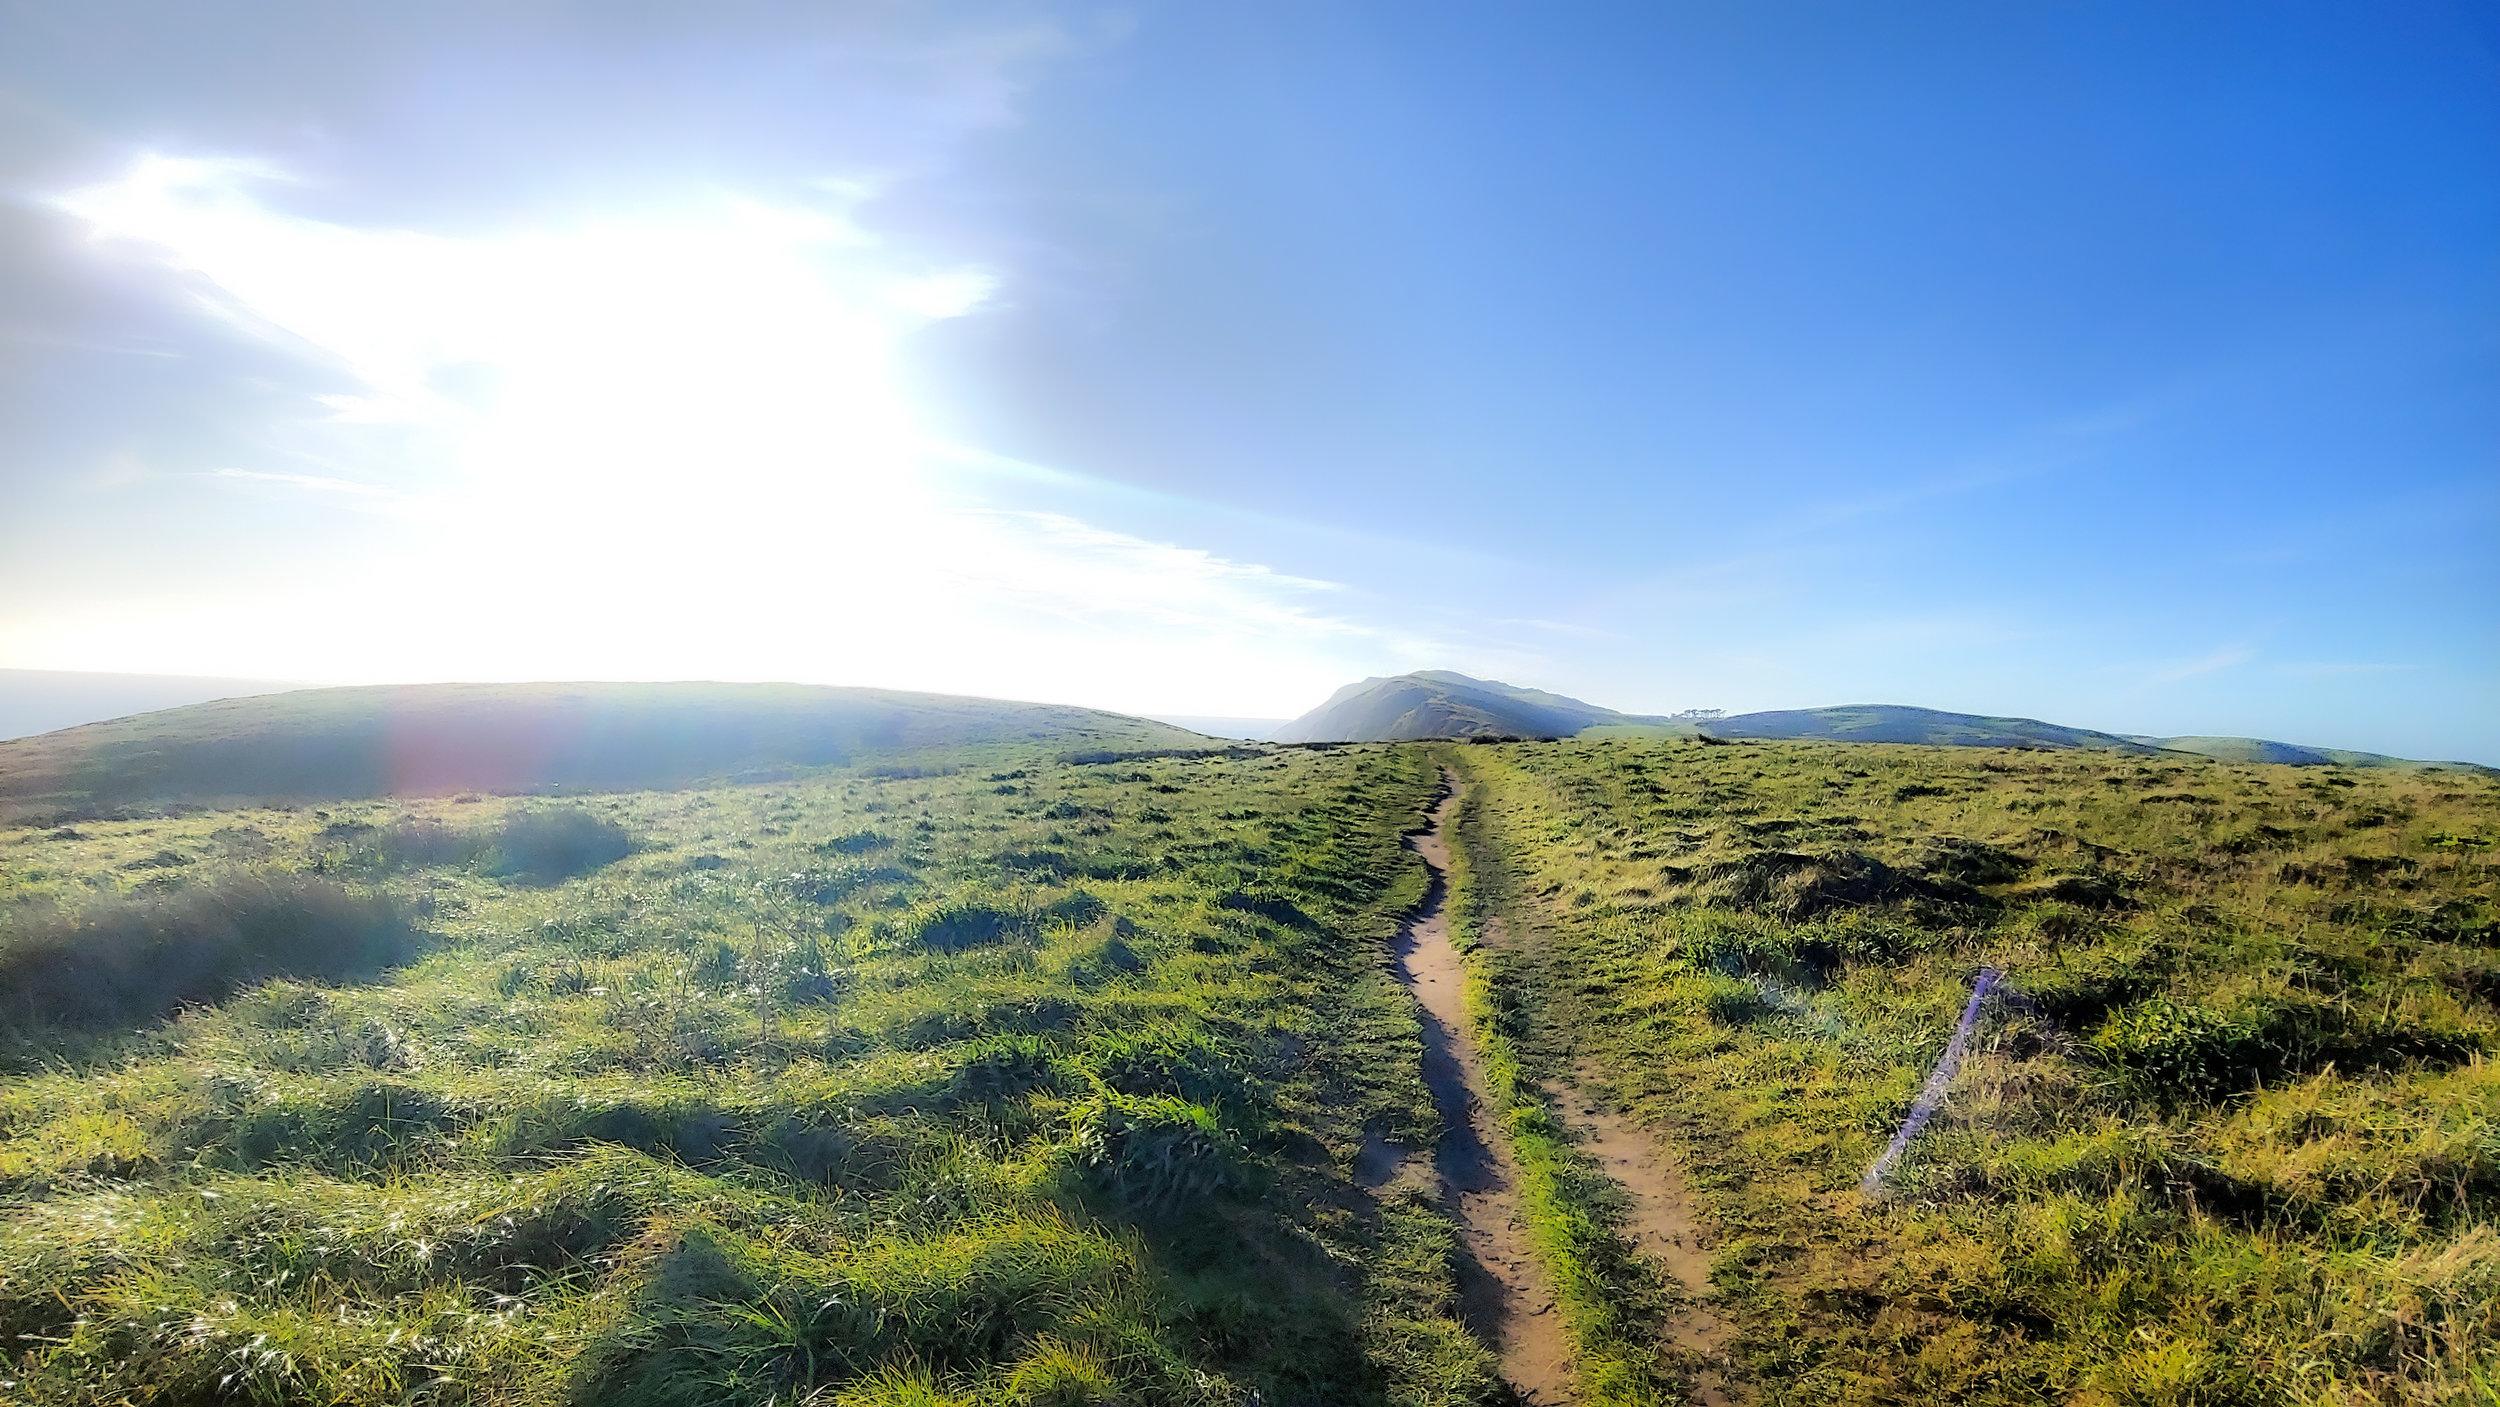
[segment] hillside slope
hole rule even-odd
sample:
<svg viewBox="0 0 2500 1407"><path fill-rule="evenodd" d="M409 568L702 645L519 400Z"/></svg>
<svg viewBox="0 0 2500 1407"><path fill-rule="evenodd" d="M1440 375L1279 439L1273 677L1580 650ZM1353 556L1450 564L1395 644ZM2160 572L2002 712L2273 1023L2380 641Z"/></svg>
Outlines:
<svg viewBox="0 0 2500 1407"><path fill-rule="evenodd" d="M2136 738L2172 752L2191 753L2233 763L2275 763L2298 766L2341 766L2363 768L2486 770L2476 764L2457 762L2427 762L2368 752L2297 745L2256 738L2213 736L2179 736L2162 738Z"/></svg>
<svg viewBox="0 0 2500 1407"><path fill-rule="evenodd" d="M319 689L204 703L0 743L0 804L19 810L215 797L333 798L543 789L622 790L669 786L745 771L843 764L857 756L968 744L1041 742L1125 748L1187 747L1207 740L1171 725L1085 708L872 689L772 684L435 684Z"/></svg>
<svg viewBox="0 0 2500 1407"><path fill-rule="evenodd" d="M1571 736L1595 726L1665 722L1625 714L1569 697L1432 669L1393 677L1367 679L1339 690L1318 707L1278 729L1272 740L1280 742L1400 741L1498 736L1545 738Z"/></svg>
<svg viewBox="0 0 2500 1407"><path fill-rule="evenodd" d="M389 800L95 820L0 847L0 1400L26 1407L241 1403L670 1407L1142 1404L1476 1407L1494 1399L1491 1358L1457 1319L1455 1238L1427 1192L1359 1184L1360 1149L1431 1146L1420 1029L1379 973L1398 920L1426 891L1402 839L1440 782L1420 751L1281 754L1214 748L1098 766L1059 742L917 756L951 775L850 774L583 800ZM630 851L522 873L461 845L569 815L631 835Z"/></svg>
<svg viewBox="0 0 2500 1407"><path fill-rule="evenodd" d="M1712 736L1731 739L1860 741L1925 745L2081 749L2148 755L2162 753L2199 755L2223 762L2370 768L2487 771L2473 763L2419 761L2375 753L2312 747L2247 737L2116 735L2028 719L1964 714L1902 705L1855 705L1812 709L1759 712L1712 721L1704 726Z"/></svg>
<svg viewBox="0 0 2500 1407"><path fill-rule="evenodd" d="M94 722L226 698L277 693L311 686L308 681L204 676L149 675L0 668L0 740L29 737Z"/></svg>

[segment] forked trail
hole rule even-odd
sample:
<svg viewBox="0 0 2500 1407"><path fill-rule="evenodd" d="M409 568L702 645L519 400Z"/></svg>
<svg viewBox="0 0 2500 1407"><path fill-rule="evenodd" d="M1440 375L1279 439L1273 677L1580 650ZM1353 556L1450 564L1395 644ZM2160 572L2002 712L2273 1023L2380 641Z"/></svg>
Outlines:
<svg viewBox="0 0 2500 1407"><path fill-rule="evenodd" d="M1451 792L1431 812L1429 829L1408 839L1432 871L1426 898L1395 939L1395 973L1423 1011L1423 1074L1446 1129L1433 1156L1441 1192L1459 1227L1461 1312L1470 1330L1496 1349L1504 1376L1524 1402L1554 1407L1575 1401L1569 1339L1531 1238L1518 1188L1518 1172L1506 1141L1495 1128L1481 1059L1464 1014L1464 965L1451 940L1447 903L1448 823L1459 797L1454 775ZM1659 1155L1654 1140L1578 1088L1565 1087L1558 1102L1567 1119L1584 1132L1583 1146L1631 1195L1635 1209L1626 1232L1690 1293L1706 1292L1707 1248L1681 1180ZM1668 1329L1671 1346L1714 1358L1724 1346L1726 1330L1708 1311L1694 1307ZM1730 1401L1717 1371L1704 1371L1692 1401L1710 1407Z"/></svg>
<svg viewBox="0 0 2500 1407"><path fill-rule="evenodd" d="M1394 952L1397 975L1423 1008L1423 1074L1445 1128L1433 1158L1443 1197L1455 1217L1460 1235L1459 1281L1462 1317L1471 1331L1496 1349L1504 1375L1525 1401L1542 1405L1572 1402L1570 1344L1541 1265L1533 1250L1518 1189L1518 1172L1505 1141L1494 1131L1482 1064L1463 1012L1464 967L1451 941L1447 903L1448 852L1445 831L1458 797L1455 790L1431 812L1431 828L1408 839L1432 871L1425 901L1397 937Z"/></svg>

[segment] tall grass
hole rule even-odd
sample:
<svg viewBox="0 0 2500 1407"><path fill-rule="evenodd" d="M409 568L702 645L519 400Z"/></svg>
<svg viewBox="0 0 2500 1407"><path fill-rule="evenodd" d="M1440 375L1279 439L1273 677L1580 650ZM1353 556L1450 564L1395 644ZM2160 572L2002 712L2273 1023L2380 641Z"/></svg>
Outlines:
<svg viewBox="0 0 2500 1407"><path fill-rule="evenodd" d="M367 978L413 955L420 937L404 907L385 895L355 892L328 880L281 873L237 872L174 888L95 898L73 909L20 907L0 919L0 1015L19 1036L51 1027L90 1027L152 1020L183 1006L217 1000L245 984L280 976L325 979Z"/></svg>
<svg viewBox="0 0 2500 1407"><path fill-rule="evenodd" d="M1381 972L1382 944L1422 879L1398 841L1433 784L1420 756L1356 749L1062 761L1036 749L979 768L950 765L604 800L595 810L465 801L131 819L0 851L27 909L126 887L129 860L170 853L206 872L247 848L270 886L427 916L428 946L405 966L281 981L259 947L217 994L103 1060L35 1062L0 1082L0 1377L29 1402L234 1400L692 1403L970 1401L1456 1404L1488 1400L1490 1361L1454 1320L1449 1227L1431 1207L1373 1200L1350 1171L1369 1134L1416 1141L1430 1125L1415 1025Z"/></svg>

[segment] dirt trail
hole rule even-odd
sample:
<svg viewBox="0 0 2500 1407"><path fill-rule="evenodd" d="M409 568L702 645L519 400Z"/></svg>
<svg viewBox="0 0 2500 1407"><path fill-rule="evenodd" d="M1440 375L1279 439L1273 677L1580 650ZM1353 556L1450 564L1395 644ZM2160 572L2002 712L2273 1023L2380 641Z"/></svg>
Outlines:
<svg viewBox="0 0 2500 1407"><path fill-rule="evenodd" d="M1454 775L1451 794L1432 810L1430 829L1408 839L1432 871L1425 901L1397 936L1394 952L1397 976L1424 1008L1424 1076L1446 1129L1435 1155L1435 1169L1460 1231L1462 1313L1470 1329L1497 1349L1504 1375L1525 1402L1546 1406L1574 1401L1569 1341L1524 1220L1511 1153L1492 1129L1481 1062L1463 1012L1463 963L1451 942L1446 904L1447 823L1458 799ZM1697 1302L1708 1294L1709 1242L1689 1190L1650 1136L1590 1092L1602 1084L1598 1071L1583 1065L1578 1080L1555 1091L1560 1112L1582 1134L1580 1144L1631 1197L1634 1210L1625 1231ZM1722 1366L1730 1331L1708 1308L1694 1302L1665 1327L1667 1344L1703 1361L1690 1400L1701 1407L1725 1407L1735 1401ZM1386 1177L1395 1156L1386 1148L1368 1152L1369 1182Z"/></svg>
<svg viewBox="0 0 2500 1407"><path fill-rule="evenodd" d="M1580 1148L1596 1159L1603 1171L1630 1194L1634 1208L1624 1230L1639 1249L1664 1269L1692 1300L1665 1327L1666 1342L1706 1361L1695 1377L1690 1401L1700 1407L1727 1407L1736 1402L1725 1367L1725 1352L1733 1336L1728 1326L1700 1302L1709 1294L1710 1238L1697 1217L1695 1200L1675 1166L1662 1157L1655 1139L1591 1092L1602 1083L1600 1072L1585 1064L1580 1067L1578 1084L1562 1086L1558 1101L1568 1122L1581 1131Z"/></svg>
<svg viewBox="0 0 2500 1407"><path fill-rule="evenodd" d="M1568 1337L1530 1240L1517 1187L1517 1170L1505 1143L1493 1134L1482 1066L1463 1012L1463 966L1450 938L1446 879L1449 855L1443 831L1457 798L1455 791L1431 812L1431 829L1408 840L1433 871L1426 899L1398 935L1394 949L1396 974L1423 1007L1423 1074L1446 1128L1433 1159L1445 1199L1454 1214L1460 1237L1459 1289L1466 1326L1497 1351L1503 1374L1524 1401L1549 1407L1573 1401Z"/></svg>

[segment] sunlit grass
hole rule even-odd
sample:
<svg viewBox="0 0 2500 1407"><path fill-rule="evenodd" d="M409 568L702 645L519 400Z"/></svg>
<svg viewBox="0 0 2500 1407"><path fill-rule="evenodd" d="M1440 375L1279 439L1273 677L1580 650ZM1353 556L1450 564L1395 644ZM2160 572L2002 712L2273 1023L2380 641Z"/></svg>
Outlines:
<svg viewBox="0 0 2500 1407"><path fill-rule="evenodd" d="M1483 789L1477 865L1501 867L1493 898L1521 940L1502 960L1531 1072L1587 1054L1677 1152L1726 1233L1714 1279L1749 1364L1772 1399L1808 1402L2412 1403L2485 1401L2500 1373L2500 1090L2492 842L2500 837L2500 789L2486 778L1882 747L1621 744L1452 749ZM1983 965L2002 969L2031 1006L1994 1008L1954 1094L1878 1200L1854 1186L1908 1108Z"/></svg>
<svg viewBox="0 0 2500 1407"><path fill-rule="evenodd" d="M1969 751L1619 742L1069 758L1037 749L930 755L796 782L551 802L472 798L137 816L0 832L0 950L41 971L80 932L177 946L238 894L396 917L408 941L349 966L211 967L212 982L89 1017L8 1013L0 1104L0 1375L26 1400L850 1402L1487 1402L1490 1357L1457 1323L1449 1221L1419 1188L1361 1192L1351 1173L1368 1135L1419 1148L1434 1136L1412 1008L1383 972L1383 942L1424 881L1397 838L1423 812L1443 757L1470 773L1454 891L1462 935L1498 916L1510 940L1476 955L1474 1006L1533 1218L1596 1397L1671 1400L1695 1364L1655 1339L1679 1299L1613 1231L1614 1193L1577 1155L1539 1086L1586 1058L1676 1153L1722 1234L1711 1289L1764 1396L1790 1402L2416 1403L2478 1401L2500 1374L2500 1035L2494 784L2478 778ZM1923 1081L1982 966L2000 968L2031 1006L1992 1008L1954 1094L1875 1201L1855 1187Z"/></svg>
<svg viewBox="0 0 2500 1407"><path fill-rule="evenodd" d="M1424 758L1376 750L1071 762L1029 751L1016 766L936 760L802 783L595 799L566 807L479 800L129 818L3 840L13 936L103 903L168 905L228 882L313 883L414 916L419 940L367 982L267 981L158 1025L19 1028L16 1072L0 1083L0 1347L15 1394L43 1402L236 1396L270 1401L1021 1402L1470 1402L1485 1396L1487 1355L1452 1320L1447 1226L1430 1207L1374 1204L1349 1175L1367 1131L1429 1137L1413 1024L1379 969L1383 939L1422 881L1397 841L1433 785ZM184 864L126 869L161 850Z"/></svg>

